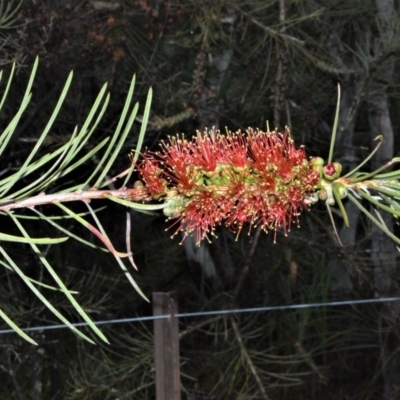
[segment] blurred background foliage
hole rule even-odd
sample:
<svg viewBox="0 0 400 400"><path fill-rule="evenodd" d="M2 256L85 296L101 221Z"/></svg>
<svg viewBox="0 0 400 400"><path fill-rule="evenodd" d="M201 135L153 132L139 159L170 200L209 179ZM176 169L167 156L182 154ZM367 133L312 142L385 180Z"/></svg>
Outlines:
<svg viewBox="0 0 400 400"><path fill-rule="evenodd" d="M365 0L335 1L303 0L63 0L37 0L26 2L0 2L0 60L6 75L15 61L17 72L8 103L0 116L2 126L6 126L22 97L34 58L41 57L33 98L6 157L0 160L0 175L15 170L31 148L48 119L69 71L74 70L74 83L46 146L68 141L75 125L82 121L104 81L110 83L112 100L106 115L92 139L92 147L115 127L133 73L137 75L135 98L143 104L149 87L155 92L145 146L153 150L168 135L184 132L187 137L206 127L244 129L249 126L265 128L266 122L279 129L289 124L297 145L305 144L309 155L327 156L336 99L337 81L343 86L342 108L335 158L350 168L365 157L375 134L383 134L390 148L379 155L383 161L398 153L400 81L399 71L400 23L398 2ZM180 321L182 389L183 399L350 399L365 400L398 398L400 375L398 306L382 304L282 311ZM134 277L149 298L154 291L178 290L180 311L214 310L235 307L254 307L368 298L399 294L398 258L394 246L375 236L368 223L350 208L351 230L339 230L345 247L338 246L324 209L318 206L301 217L301 229L294 228L287 238L279 231L276 245L271 235L243 232L236 242L234 235L221 228L213 242L196 249L189 238L180 246L181 237L171 238L163 217L132 214L132 245L139 270ZM0 399L151 399L155 397L152 322L131 324L105 325L102 329L112 344L91 346L64 329L34 332L38 347L27 344L15 334L0 334ZM69 288L80 292L77 298L92 318L102 320L152 314L151 306L138 296L108 256L70 241L44 250ZM50 325L57 322L10 271L3 269L0 278L0 302L4 310L21 326ZM108 233L116 244L125 242L125 210L110 203L100 214ZM7 249L18 257L20 267L31 277L46 283L48 277L27 246L10 244ZM128 154L136 143L140 122L139 118L117 163L116 174L129 166ZM50 301L72 319L78 320L63 296L54 294ZM90 174L96 163L95 157L76 173L75 178ZM34 230L50 236L49 226L34 225ZM74 226L74 231L94 241L83 229ZM393 131L384 130L383 117ZM2 216L1 223L6 227L9 221Z"/></svg>

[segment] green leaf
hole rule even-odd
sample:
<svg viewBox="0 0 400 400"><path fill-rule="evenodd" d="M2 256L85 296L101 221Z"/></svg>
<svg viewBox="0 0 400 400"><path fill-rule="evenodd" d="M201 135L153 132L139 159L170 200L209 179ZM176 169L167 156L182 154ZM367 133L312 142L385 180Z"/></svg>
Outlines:
<svg viewBox="0 0 400 400"><path fill-rule="evenodd" d="M3 233L0 233L0 241L16 242L23 243L47 244L56 244L64 242L69 239L67 238L69 237L53 238L41 238L21 237L7 234Z"/></svg>
<svg viewBox="0 0 400 400"><path fill-rule="evenodd" d="M3 107L10 89L13 77L15 72L16 66L16 65L17 64L13 63L9 78L1 100L0 103L0 111L1 111ZM1 71L0 74L0 82L1 80L3 75L3 71ZM2 135L0 138L0 143L1 141ZM1 152L0 154L1 156Z"/></svg>
<svg viewBox="0 0 400 400"><path fill-rule="evenodd" d="M380 179L395 179L399 175L399 171L393 171L388 173L382 174L378 174L382 171L388 168L394 164L400 162L400 158L398 157L397 157L386 163L385 164L374 171L373 172L361 175L360 177L355 179L353 178L351 179L351 183L356 183L373 178Z"/></svg>
<svg viewBox="0 0 400 400"><path fill-rule="evenodd" d="M81 332L66 319L43 295L31 282L28 278L11 258L8 254L4 249L4 248L0 246L0 253L2 254L9 264L31 290L46 307L59 319L78 335L82 338L93 344L95 344L92 340Z"/></svg>
<svg viewBox="0 0 400 400"><path fill-rule="evenodd" d="M66 168L61 172L59 173L59 177L63 177L71 172L79 166L83 164L90 159L108 142L110 138L108 137L104 139L96 146L96 147L89 151L82 157L78 159L75 163ZM72 192L78 190L84 189L85 185L83 184L79 184L75 186L74 187L62 190L60 193Z"/></svg>
<svg viewBox="0 0 400 400"><path fill-rule="evenodd" d="M17 199L21 198L25 198L33 194L43 191L55 180L58 178L56 168L62 161L66 155L69 147L74 143L75 139L76 130L75 130L69 142L64 145L55 151L51 153L45 155L38 160L32 163L28 166L24 172L24 176L26 176L48 163L54 158L58 156L57 160L51 164L39 178L15 192L9 195L9 197Z"/></svg>
<svg viewBox="0 0 400 400"><path fill-rule="evenodd" d="M400 216L400 212L384 204L383 204L372 196L366 193L362 190L357 191L357 195L358 194L365 199L371 203L384 210L391 214L399 217Z"/></svg>
<svg viewBox="0 0 400 400"><path fill-rule="evenodd" d="M35 209L32 210L37 213L41 219L45 221L70 237L76 240L89 247L96 248L94 249L102 251L106 252L110 252L107 249L100 246L94 244L74 234L74 233L57 223L52 219ZM82 217L82 215L73 213L75 214L70 216L66 216L74 219L74 215L78 215L80 217ZM66 219L66 217L62 217L64 218L62 219ZM17 218L20 216L16 216Z"/></svg>
<svg viewBox="0 0 400 400"><path fill-rule="evenodd" d="M335 235L340 245L343 246L343 245L340 239L333 216L332 212L331 207L328 203L325 203L327 208L328 214L330 218Z"/></svg>
<svg viewBox="0 0 400 400"><path fill-rule="evenodd" d="M5 129L0 137L0 141L1 145L0 150L1 155L8 144L14 133L18 125L20 119L25 110L29 103L32 95L30 95L24 98L18 111L11 121ZM0 197L3 197L5 192L6 192L7 188L3 188L2 181L0 181L0 190L3 190L0 193Z"/></svg>
<svg viewBox="0 0 400 400"><path fill-rule="evenodd" d="M19 335L24 339L30 343L34 345L39 345L35 341L19 328L0 308L0 317Z"/></svg>
<svg viewBox="0 0 400 400"><path fill-rule="evenodd" d="M400 244L400 239L393 234L387 227L387 226L383 224L377 219L364 207L362 205L354 196L349 193L348 196L349 200L351 200L356 206L358 208L377 226L388 236L392 239L395 243Z"/></svg>
<svg viewBox="0 0 400 400"><path fill-rule="evenodd" d="M330 147L328 159L328 164L332 162L336 137L338 124L340 108L341 92L340 84L338 82L338 93L336 110L333 128L332 131Z"/></svg>
<svg viewBox="0 0 400 400"><path fill-rule="evenodd" d="M141 127L137 144L136 149L135 149L130 170L125 179L123 186L127 186L133 172L135 165L140 154L143 143L144 138L146 131L150 113L152 99L153 93L152 88L150 88L147 97Z"/></svg>
<svg viewBox="0 0 400 400"><path fill-rule="evenodd" d="M110 97L108 93L104 99L103 99L107 86L105 83L100 91L81 129L79 130L76 143L72 146L65 160L65 164L70 163L78 154L82 150L93 133L101 120L109 103ZM103 101L103 105L92 127L89 127L99 107Z"/></svg>
<svg viewBox="0 0 400 400"><path fill-rule="evenodd" d="M335 200L338 205L342 216L346 227L349 227L349 221L346 210L341 199L339 194L338 191L339 190L337 186L333 185L332 190Z"/></svg>
<svg viewBox="0 0 400 400"><path fill-rule="evenodd" d="M76 310L81 316L98 337L104 341L104 342L109 343L107 339L104 335L85 312L75 299L54 270L49 263L43 254L34 243L29 243L31 247L34 252L39 258L42 263L58 285L60 289L65 295ZM22 225L14 215L10 214L10 216L21 232L25 236L23 237L29 238L28 234Z"/></svg>
<svg viewBox="0 0 400 400"><path fill-rule="evenodd" d="M379 140L379 142L375 147L371 153L358 165L352 170L345 175L344 174L345 179L346 177L350 177L356 174L356 172L370 160L378 150L382 144L383 136L380 135L373 140Z"/></svg>
<svg viewBox="0 0 400 400"><path fill-rule="evenodd" d="M131 275L128 271L120 258L114 255L120 267L131 284L135 289L141 297L147 301L149 301L147 297L145 295L141 290ZM106 238L107 237L106 233L97 217L96 213L94 211L88 203L84 203L89 210L91 212L92 216L100 230L103 234Z"/></svg>
<svg viewBox="0 0 400 400"><path fill-rule="evenodd" d="M81 128L76 127L67 143L43 155L38 155L64 103L73 79L72 71L68 77L50 117L36 142L19 169L0 180L0 203L4 204L11 200L15 202L32 199L44 192L46 192L63 177L70 173L94 157L97 164L93 171L85 182L78 182L72 187L59 189L58 193L65 194L87 189L94 179L94 186L110 184L110 179L103 181L114 164L130 133L137 116L139 105L133 103L135 76L132 79L125 103L114 134L103 139L92 148L87 145L104 115L110 100L106 84L102 87ZM144 299L148 300L122 262L121 257L129 257L134 266L131 254L117 252L113 247L106 233L97 218L95 211L88 205L89 212L96 222L98 229L83 218L85 214L75 213L62 204L54 203L68 214L61 217L48 216L32 208L36 215L21 215L14 213L0 212L11 218L22 233L22 237L0 232L0 240L28 244L57 283L58 287L43 284L26 276L2 247L1 252L6 260L0 261L1 265L16 272L37 297L64 323L84 339L94 343L88 337L72 326L66 318L52 306L37 288L37 286L52 290L61 290L77 311L103 341L108 342L74 298L75 292L68 290L44 256L38 249L38 245L50 245L64 242L70 237L96 249L112 253L129 281L135 289ZM11 121L5 128L0 136L0 154L6 149L26 110L32 97L31 92L38 66L38 59L36 59L23 97L18 109ZM58 238L31 238L22 224L23 219L38 219L51 225L67 236ZM134 157L130 167L120 174L120 178L126 177L125 184L129 181L142 146L151 108L152 89L148 93ZM101 239L107 248L94 245L65 228L55 220L72 219L82 224ZM113 197L110 200L142 212L150 212L164 208L165 204L140 204ZM0 109L5 105L15 71L14 64L0 103ZM36 177L28 181L29 176ZM96 156L101 152L101 157ZM24 179L23 185L19 184Z"/></svg>
<svg viewBox="0 0 400 400"><path fill-rule="evenodd" d="M138 108L138 104L136 104L130 114L129 120L122 134L118 145L113 152L112 156L109 156L119 136L126 119L129 110L133 95L135 84L135 76L133 76L127 96L125 102L124 107L119 120L117 127L110 143L109 147L105 153L102 160L100 162L101 166L107 159L108 161L105 167L97 179L94 185L95 188L100 187L101 183L113 164L121 148L124 143L129 132L136 117L137 112Z"/></svg>
<svg viewBox="0 0 400 400"><path fill-rule="evenodd" d="M22 4L22 0L21 0L16 7L12 10L13 5L13 1L8 1L5 10L3 8L3 0L1 0L0 7L0 29L4 30L7 29L15 28L22 25L17 25L16 23L19 19L17 14Z"/></svg>
<svg viewBox="0 0 400 400"><path fill-rule="evenodd" d="M60 291L60 289L56 287L49 285L45 284L41 282L28 277L27 278L28 280L34 284L38 286L40 286L46 289L54 291ZM11 267L6 263L4 261L0 260L0 265L2 265L6 268L12 271L13 271L12 267ZM80 292L70 290L69 292L72 294L77 294Z"/></svg>
<svg viewBox="0 0 400 400"><path fill-rule="evenodd" d="M128 257L128 254L119 252L115 249L111 242L105 234L87 221L75 213L63 204L59 202L52 203L59 207L70 216L75 219L75 220L86 228L92 233L96 235L105 245L109 251L109 252L118 257Z"/></svg>
<svg viewBox="0 0 400 400"><path fill-rule="evenodd" d="M167 205L166 203L160 204L145 204L133 202L123 199L107 194L103 197L120 204L134 209L140 211L151 211L160 210L166 207Z"/></svg>

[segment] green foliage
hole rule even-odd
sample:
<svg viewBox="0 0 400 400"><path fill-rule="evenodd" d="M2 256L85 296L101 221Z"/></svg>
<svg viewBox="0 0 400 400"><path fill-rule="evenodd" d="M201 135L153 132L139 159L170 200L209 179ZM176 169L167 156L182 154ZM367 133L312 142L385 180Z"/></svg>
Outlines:
<svg viewBox="0 0 400 400"><path fill-rule="evenodd" d="M22 48L18 40L23 35L23 31L28 23L26 20L22 24L18 18L18 13L20 10L22 4L22 0L18 4L15 0L8 1L0 0L0 38L1 42L0 47L0 65L4 65L9 64L16 60L21 61L22 65ZM13 36L13 31L15 31L19 28L20 30L19 34Z"/></svg>
<svg viewBox="0 0 400 400"><path fill-rule="evenodd" d="M4 233L0 233L0 240L27 243L56 283L56 287L66 296L77 312L89 325L99 338L106 342L107 340L65 285L36 244L47 245L61 243L70 237L78 240L84 244L88 243L40 212L29 216L50 223L53 227L58 228L68 236L57 238L33 238L23 226L24 213L16 212L11 213L10 208L33 208L38 205L49 204L59 207L65 212L66 216L81 224L99 237L114 256L134 288L145 298L142 292L121 260L126 254L117 252L112 245L95 212L86 201L90 199L78 196L88 188L92 192L109 184L107 176L130 132L139 108L138 104L131 106L135 83L135 76L132 80L118 124L112 136L104 138L97 146L83 154L82 152L105 113L109 100L106 90L107 86L103 86L81 128L76 127L69 141L49 152L39 154L63 104L72 81L72 72L68 78L52 114L36 143L18 170L0 180L0 204L4 204L5 208L0 206L1 213L13 221L22 236L17 236ZM57 310L36 287L36 282L29 278L18 266L11 255L1 246L0 251L4 258L3 265L19 275L29 288L57 317L81 337L94 344L91 339L76 328ZM5 152L32 97L31 91L38 65L38 59L36 59L25 93L18 110L0 137L0 156ZM52 190L62 179L94 157L98 157L97 166L86 180L70 187L64 187L51 195L47 202L45 194ZM88 222L84 217L61 203L64 201L84 201L97 227ZM146 129L151 101L151 89L146 104L137 146L133 160L137 159ZM15 70L14 66L7 83L0 105L0 111L6 102ZM1 310L1 315L9 325L25 338L28 336ZM133 169L133 163L126 173L125 187ZM125 200L124 204L135 208L134 203ZM105 193L102 198L116 198ZM143 205L137 204L138 209L142 209ZM101 156L100 150L105 151Z"/></svg>

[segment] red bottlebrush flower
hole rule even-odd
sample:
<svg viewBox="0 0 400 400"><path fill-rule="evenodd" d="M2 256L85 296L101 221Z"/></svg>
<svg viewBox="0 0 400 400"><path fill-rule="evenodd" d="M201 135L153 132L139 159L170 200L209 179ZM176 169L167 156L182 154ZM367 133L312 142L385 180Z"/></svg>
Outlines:
<svg viewBox="0 0 400 400"><path fill-rule="evenodd" d="M162 173L162 169L160 169L158 162L154 158L149 155L147 155L143 160L141 164L137 166L138 171L140 172L141 176L145 183L147 188L150 193L154 198L158 198L166 193L166 184L165 180L161 177Z"/></svg>
<svg viewBox="0 0 400 400"><path fill-rule="evenodd" d="M162 151L157 154L159 159L161 163L166 165L169 172L170 172L169 176L170 178L175 177L177 181L185 187L192 184L189 181L192 176L187 169L188 165L187 161L190 155L187 145L189 144L186 140L178 138L171 138L169 143L167 144L163 142L162 145Z"/></svg>
<svg viewBox="0 0 400 400"><path fill-rule="evenodd" d="M199 241L215 231L216 226L225 223L231 230L240 231L245 223L255 226L260 226L265 230L276 230L282 226L286 233L294 219L297 223L299 213L307 206L304 199L313 192L320 178L320 174L313 169L313 165L307 160L304 148L296 149L287 128L283 134L276 132L263 132L259 130L248 129L246 133L239 131L235 133L227 132L225 136L215 129L198 134L190 142L182 138L171 138L169 143L163 143L161 151L147 154L137 168L144 182L155 198L163 197L166 203L165 214L171 218L178 218L174 225L178 225L177 232L182 231L187 235L194 233Z"/></svg>
<svg viewBox="0 0 400 400"><path fill-rule="evenodd" d="M202 239L207 238L209 234L213 235L216 226L220 225L229 213L233 206L233 200L228 196L214 193L213 191L203 190L199 190L188 203L178 220L179 224L177 231L178 232L184 229L185 235L194 233L199 242Z"/></svg>
<svg viewBox="0 0 400 400"><path fill-rule="evenodd" d="M220 139L220 143L222 151L225 157L226 163L232 165L236 171L237 171L245 167L248 163L248 152L247 139L241 131L232 134L230 133Z"/></svg>
<svg viewBox="0 0 400 400"><path fill-rule="evenodd" d="M190 161L192 164L206 172L213 172L216 170L217 164L222 162L223 156L223 150L221 151L220 143L216 137L213 130L209 134L207 131L203 134L198 132L194 140L189 144L188 149L190 153Z"/></svg>

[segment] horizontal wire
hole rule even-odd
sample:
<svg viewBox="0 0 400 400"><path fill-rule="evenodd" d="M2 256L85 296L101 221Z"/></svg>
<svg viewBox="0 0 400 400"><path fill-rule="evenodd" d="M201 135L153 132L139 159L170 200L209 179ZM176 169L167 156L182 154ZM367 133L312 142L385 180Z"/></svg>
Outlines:
<svg viewBox="0 0 400 400"><path fill-rule="evenodd" d="M302 309L325 307L332 307L350 305L370 304L374 303L391 302L400 301L400 297L391 297L389 298L381 298L357 300L340 301L317 303L308 303L288 305L250 308L218 310L213 311L191 312L174 314L174 317L179 318L188 318L206 316L212 316L245 313L276 311ZM171 318L172 314L164 314L166 315L137 317L117 319L94 321L92 322L96 325L116 324L158 320ZM26 332L62 329L68 328L68 325L52 325L32 327L22 328L22 330ZM82 327L90 325L85 322L80 322L70 324L75 327ZM0 330L0 334L15 333L14 329L6 329Z"/></svg>

